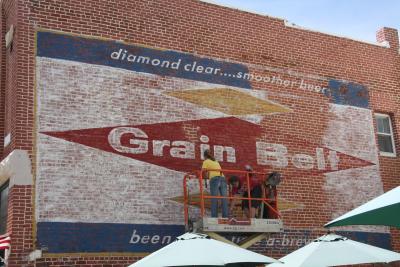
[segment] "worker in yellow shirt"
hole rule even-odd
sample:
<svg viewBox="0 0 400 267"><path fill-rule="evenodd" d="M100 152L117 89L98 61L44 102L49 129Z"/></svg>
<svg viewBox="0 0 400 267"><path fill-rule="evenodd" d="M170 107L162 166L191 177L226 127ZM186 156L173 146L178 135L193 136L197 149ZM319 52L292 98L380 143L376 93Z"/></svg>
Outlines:
<svg viewBox="0 0 400 267"><path fill-rule="evenodd" d="M203 155L205 160L204 160L202 165L202 169L205 170L203 178L209 179L211 196L222 196L227 197L227 184L226 180L224 176L221 172L221 167L219 163L211 154L209 150L205 150ZM211 217L218 217L218 198L211 198ZM222 217L227 219L228 215L228 199L225 198L221 199L222 205Z"/></svg>

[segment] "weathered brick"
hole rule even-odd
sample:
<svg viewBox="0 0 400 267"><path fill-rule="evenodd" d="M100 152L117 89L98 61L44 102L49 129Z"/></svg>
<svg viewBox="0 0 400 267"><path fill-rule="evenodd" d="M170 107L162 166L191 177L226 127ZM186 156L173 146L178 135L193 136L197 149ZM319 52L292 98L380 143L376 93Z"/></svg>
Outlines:
<svg viewBox="0 0 400 267"><path fill-rule="evenodd" d="M257 141L285 145L291 155L285 167L264 167L264 172L274 169L283 173L284 180L278 195L293 208L282 211L286 231L256 244L250 249L276 257L285 255L324 232L322 225L347 210L399 185L400 158L378 156L375 137L376 127L372 114L378 112L391 114L398 156L400 140L400 83L398 76L400 65L398 33L395 29L383 28L377 34L378 42L388 41L390 48L286 26L283 20L218 6L194 0L144 1L52 0L48 1L4 0L2 4L1 40L12 24L16 29L12 51L1 46L0 69L0 133L12 135L10 144L0 150L3 159L15 149L29 150L36 179L35 186L15 185L10 188L7 229L12 233L13 247L8 266L125 266L141 258L133 255L119 256L115 253L84 255L45 254L41 259L28 263L25 257L36 248L36 223L59 218L82 222L131 222L167 224L181 222L183 214L176 215L177 205L170 200L179 190L182 176L176 170L157 168L106 152L41 134L45 131L62 131L128 125L137 125L184 121L185 140L199 142L198 128L194 120L233 116L233 112L246 112L245 96L240 89L225 91L226 86L186 78L148 74L92 64L35 57L36 35L40 28L73 35L118 40L151 48L172 50L202 57L246 65L255 78L251 83L253 97L277 103L291 111L243 117L266 131ZM332 99L321 93L321 87L327 87L329 80L346 81L364 86L369 93L369 109L331 104ZM352 157L342 166L346 171L321 172L318 168L316 148L332 149ZM218 97L222 101L216 104L216 97L205 100L180 94L183 89L215 89L225 87ZM313 168L305 171L297 166L305 166L298 154L313 155ZM391 229L393 250L400 251L399 231ZM238 143L245 143L254 133L250 126L246 133L237 137ZM163 188L157 195L145 194L157 186ZM239 99L231 111L226 104ZM122 194L128 201L112 198ZM327 153L325 165L329 166Z"/></svg>

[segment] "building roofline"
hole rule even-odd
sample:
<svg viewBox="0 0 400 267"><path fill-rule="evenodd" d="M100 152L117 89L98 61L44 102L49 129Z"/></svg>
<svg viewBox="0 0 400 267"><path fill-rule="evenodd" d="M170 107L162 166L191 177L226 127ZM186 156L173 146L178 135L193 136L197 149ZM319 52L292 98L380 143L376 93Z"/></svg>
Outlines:
<svg viewBox="0 0 400 267"><path fill-rule="evenodd" d="M376 46L386 48L390 48L390 47L389 43L385 41L381 43L368 41L369 40L364 40L351 37L334 33L317 30L297 25L297 24L293 23L286 19L279 17L272 16L262 12L258 12L253 10L249 10L244 8L239 8L234 6L218 3L213 0L198 0L198 1L214 5L231 9L249 13L265 17L273 19L277 19L282 21L284 25L284 26L302 30L311 32L318 33L335 37L347 39L353 41L355 41Z"/></svg>

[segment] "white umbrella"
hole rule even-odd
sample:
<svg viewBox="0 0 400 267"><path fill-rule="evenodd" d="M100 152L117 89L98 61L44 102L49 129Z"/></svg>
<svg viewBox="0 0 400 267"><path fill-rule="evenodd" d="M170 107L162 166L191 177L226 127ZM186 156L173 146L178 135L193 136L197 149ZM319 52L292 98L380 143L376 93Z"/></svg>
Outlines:
<svg viewBox="0 0 400 267"><path fill-rule="evenodd" d="M280 262L275 259L228 244L216 240L210 239L207 235L190 233L187 233L176 238L177 240L161 249L151 254L128 267L157 267L180 266L235 266L240 267L255 266L261 264L276 262Z"/></svg>
<svg viewBox="0 0 400 267"><path fill-rule="evenodd" d="M327 227L338 226L351 225L381 225L392 226L400 228L400 186L397 187L351 211L330 222L324 225Z"/></svg>
<svg viewBox="0 0 400 267"><path fill-rule="evenodd" d="M392 251L376 247L348 239L348 238L333 234L327 234L315 240L309 244L287 255L279 260L284 263L279 264L275 263L267 266L270 267L318 267L335 266L356 264L375 263L386 263L394 261L400 261L400 254Z"/></svg>

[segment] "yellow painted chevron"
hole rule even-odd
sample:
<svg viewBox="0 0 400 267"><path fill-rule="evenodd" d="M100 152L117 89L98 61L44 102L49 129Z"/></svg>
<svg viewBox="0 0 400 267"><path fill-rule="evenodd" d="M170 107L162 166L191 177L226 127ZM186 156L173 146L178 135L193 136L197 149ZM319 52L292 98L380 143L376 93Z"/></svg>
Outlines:
<svg viewBox="0 0 400 267"><path fill-rule="evenodd" d="M292 111L288 108L268 100L264 100L243 92L227 88L214 88L212 89L198 89L166 92L165 94L197 105L207 107L207 108L219 111L229 115L264 115L272 113L279 113L288 112Z"/></svg>

